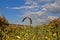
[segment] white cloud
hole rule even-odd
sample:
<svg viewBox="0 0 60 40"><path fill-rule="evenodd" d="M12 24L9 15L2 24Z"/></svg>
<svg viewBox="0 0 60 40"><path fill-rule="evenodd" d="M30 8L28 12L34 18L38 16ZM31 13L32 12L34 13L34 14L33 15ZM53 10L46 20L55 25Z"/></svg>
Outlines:
<svg viewBox="0 0 60 40"><path fill-rule="evenodd" d="M24 4L28 4L37 5L37 3L33 0L26 0L26 3Z"/></svg>
<svg viewBox="0 0 60 40"><path fill-rule="evenodd" d="M48 3L42 6L41 5L41 10L36 12L27 12L23 15L28 16L29 16L34 20L37 22L45 23L56 18L58 18L58 16L49 16L50 13L51 15L54 14L54 15L59 13L60 15L60 5L56 2L52 3ZM41 0L44 1L46 0ZM52 0L47 0L50 1Z"/></svg>
<svg viewBox="0 0 60 40"><path fill-rule="evenodd" d="M48 16L48 19L53 20L58 18L60 17L54 16Z"/></svg>
<svg viewBox="0 0 60 40"><path fill-rule="evenodd" d="M24 16L28 16L33 15L35 14L40 16L41 15L45 12L37 11L39 12L25 12Z"/></svg>
<svg viewBox="0 0 60 40"><path fill-rule="evenodd" d="M50 3L51 2L55 0L26 0L26 4L32 4L30 3L37 4L38 4L42 2Z"/></svg>
<svg viewBox="0 0 60 40"><path fill-rule="evenodd" d="M60 5L59 5L56 3L50 3L52 4L47 4L43 6L42 5L42 10L45 11L49 12L50 13L60 13Z"/></svg>
<svg viewBox="0 0 60 40"><path fill-rule="evenodd" d="M15 7L7 7L5 8L14 9L30 9L28 10L33 9L39 6L32 5L31 6L27 6Z"/></svg>

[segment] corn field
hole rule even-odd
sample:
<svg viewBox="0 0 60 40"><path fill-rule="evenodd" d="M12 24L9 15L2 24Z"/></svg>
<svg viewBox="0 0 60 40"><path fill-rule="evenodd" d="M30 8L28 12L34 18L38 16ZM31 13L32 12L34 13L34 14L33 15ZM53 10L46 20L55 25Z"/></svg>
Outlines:
<svg viewBox="0 0 60 40"><path fill-rule="evenodd" d="M60 19L54 19L56 20L52 20L50 23L41 25L36 25L36 27L30 26L31 25L26 26L22 25L24 26L20 26L18 27L14 25L11 26L3 24L2 22L2 25L0 20L0 40L60 40ZM31 18L30 20L31 21L30 24L32 24ZM24 18L23 21L25 20ZM4 22L5 22L5 21L4 20ZM6 23L7 23L7 22L6 21ZM5 26L2 26L3 25Z"/></svg>

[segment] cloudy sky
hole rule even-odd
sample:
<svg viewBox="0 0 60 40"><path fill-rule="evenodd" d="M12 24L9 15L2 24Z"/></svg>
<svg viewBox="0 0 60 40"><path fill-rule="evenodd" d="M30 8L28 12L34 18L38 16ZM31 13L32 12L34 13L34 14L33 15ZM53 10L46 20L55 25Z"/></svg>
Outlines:
<svg viewBox="0 0 60 40"><path fill-rule="evenodd" d="M60 16L60 0L0 0L0 7L2 10L2 12L0 12L0 15L4 15L5 16L7 20L9 20L10 23L23 24L29 24L29 20L28 19L24 21L26 22L23 23L21 22L24 17L27 16L31 17L33 21L33 24L40 24L50 22L48 21L52 20L56 18L59 18ZM1 14L2 13L4 14Z"/></svg>

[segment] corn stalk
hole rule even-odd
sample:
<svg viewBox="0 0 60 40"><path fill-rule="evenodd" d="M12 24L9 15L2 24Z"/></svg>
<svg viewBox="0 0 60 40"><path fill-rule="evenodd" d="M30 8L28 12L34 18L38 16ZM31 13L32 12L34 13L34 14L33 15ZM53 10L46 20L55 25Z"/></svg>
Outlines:
<svg viewBox="0 0 60 40"><path fill-rule="evenodd" d="M30 21L30 26L31 28L32 20L30 17L26 17L24 18L23 18L22 22L24 22L24 20L28 18Z"/></svg>

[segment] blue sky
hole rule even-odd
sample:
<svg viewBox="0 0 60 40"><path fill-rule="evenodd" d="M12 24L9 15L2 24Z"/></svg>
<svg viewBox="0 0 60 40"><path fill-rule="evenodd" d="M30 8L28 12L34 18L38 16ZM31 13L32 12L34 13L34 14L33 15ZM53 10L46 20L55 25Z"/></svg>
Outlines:
<svg viewBox="0 0 60 40"><path fill-rule="evenodd" d="M0 12L0 16L1 14L4 15L5 16L7 20L11 23L22 24L29 24L29 20L28 19L24 21L26 22L23 23L21 22L24 17L27 16L31 17L33 21L33 24L39 24L46 23L54 19L55 18L59 18L60 16L60 1L58 0L0 0L0 7L2 10L2 12ZM2 13L3 13L4 14L2 14Z"/></svg>
<svg viewBox="0 0 60 40"><path fill-rule="evenodd" d="M22 10L14 10L6 8L7 7L19 7L24 5L25 1L26 0L0 0L0 7L2 10L2 14L3 12L2 16L3 15L8 19L10 23L16 23L17 21L17 24L19 20L20 20L20 17L15 17L17 16L15 15L22 15L23 14L23 10L22 12L23 8ZM1 12L0 14L1 16ZM19 19L18 21L18 18L19 18Z"/></svg>

